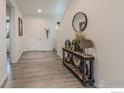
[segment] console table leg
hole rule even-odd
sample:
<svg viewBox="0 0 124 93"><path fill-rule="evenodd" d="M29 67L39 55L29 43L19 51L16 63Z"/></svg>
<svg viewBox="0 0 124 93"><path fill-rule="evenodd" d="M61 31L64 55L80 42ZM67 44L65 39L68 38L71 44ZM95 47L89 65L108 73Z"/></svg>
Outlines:
<svg viewBox="0 0 124 93"><path fill-rule="evenodd" d="M82 59L82 83L84 87L86 87L86 83L84 82L85 80L85 59Z"/></svg>
<svg viewBox="0 0 124 93"><path fill-rule="evenodd" d="M65 51L63 51L63 62L64 64L65 56Z"/></svg>

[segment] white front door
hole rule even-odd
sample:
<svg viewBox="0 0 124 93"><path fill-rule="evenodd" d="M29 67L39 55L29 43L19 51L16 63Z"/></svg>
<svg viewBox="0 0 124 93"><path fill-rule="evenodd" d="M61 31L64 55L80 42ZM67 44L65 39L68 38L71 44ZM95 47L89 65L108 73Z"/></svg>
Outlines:
<svg viewBox="0 0 124 93"><path fill-rule="evenodd" d="M30 25L26 25L27 35L28 40L27 41L28 45L28 49L29 51L32 50L40 50L45 51L49 50L49 39L47 39L46 33L44 29L41 25L37 25L34 24Z"/></svg>

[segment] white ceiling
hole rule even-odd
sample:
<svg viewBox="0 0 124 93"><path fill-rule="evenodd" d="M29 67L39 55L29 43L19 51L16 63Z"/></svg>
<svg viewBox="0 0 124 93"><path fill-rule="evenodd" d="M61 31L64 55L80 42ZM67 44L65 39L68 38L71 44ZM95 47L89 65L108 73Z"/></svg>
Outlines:
<svg viewBox="0 0 124 93"><path fill-rule="evenodd" d="M66 7L66 5L68 1L69 0L16 0L18 5L20 9L24 16L25 15L51 15L53 16L58 15L62 10L63 12L64 7ZM37 12L38 9L42 9L43 11L41 14Z"/></svg>

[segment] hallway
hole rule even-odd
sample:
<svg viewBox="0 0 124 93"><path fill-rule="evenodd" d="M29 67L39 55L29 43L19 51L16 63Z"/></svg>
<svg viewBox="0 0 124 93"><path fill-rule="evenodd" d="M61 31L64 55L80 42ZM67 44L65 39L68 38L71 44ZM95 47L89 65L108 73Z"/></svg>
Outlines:
<svg viewBox="0 0 124 93"><path fill-rule="evenodd" d="M12 69L11 73L8 78L8 80L5 86L7 88L81 88L83 87L79 81L62 65L62 59L57 56L54 52L41 52L36 51L32 52L25 52L20 59L18 63L14 64L12 64Z"/></svg>

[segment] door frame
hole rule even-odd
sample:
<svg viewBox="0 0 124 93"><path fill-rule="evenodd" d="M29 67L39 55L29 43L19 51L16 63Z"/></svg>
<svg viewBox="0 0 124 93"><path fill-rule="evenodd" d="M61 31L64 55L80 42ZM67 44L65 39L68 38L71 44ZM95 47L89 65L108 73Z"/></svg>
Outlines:
<svg viewBox="0 0 124 93"><path fill-rule="evenodd" d="M15 35L14 36L15 32L15 8L13 4L12 4L10 0L6 0L6 4L9 6L10 10L10 21L11 19L10 24L10 33L9 34L10 38L9 42L10 50L10 65L12 62L13 56L14 54L14 50L13 52L15 44L14 41L15 43L15 37L14 39Z"/></svg>

